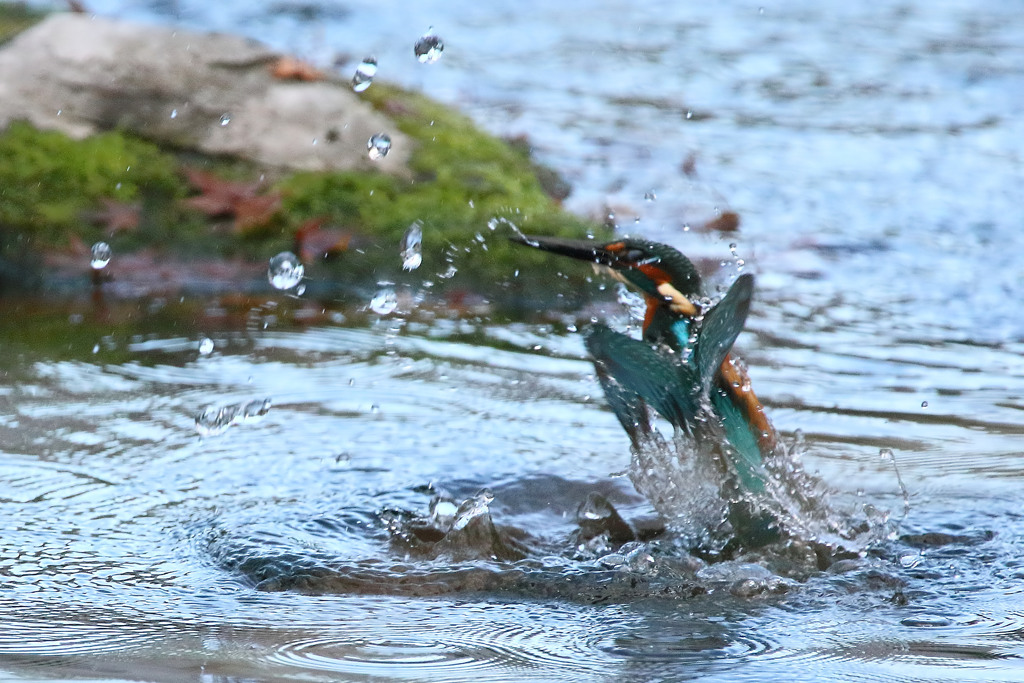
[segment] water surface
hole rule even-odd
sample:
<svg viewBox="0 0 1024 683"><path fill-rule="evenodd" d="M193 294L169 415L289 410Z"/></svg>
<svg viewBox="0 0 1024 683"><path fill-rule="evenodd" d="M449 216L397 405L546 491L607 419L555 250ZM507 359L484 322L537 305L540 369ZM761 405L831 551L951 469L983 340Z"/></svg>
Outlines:
<svg viewBox="0 0 1024 683"><path fill-rule="evenodd" d="M1024 184L1024 17L1011 2L796 3L780 8L744 3L425 3L396 12L363 2L253 5L90 2L99 13L245 33L327 64L338 54L379 57L380 73L458 105L498 134L527 134L539 156L574 183L569 205L704 258L712 279L726 283L740 268L758 273L758 296L740 351L776 426L791 440L802 434L805 466L834 488L837 507L873 506L902 516L903 500L883 448L893 449L912 504L897 537L824 571L794 571L783 557L762 558L765 575L747 565L690 565L670 533L643 545L655 562L628 564L577 549L575 510L594 490L606 496L630 523L654 531L662 522L621 472L629 465L628 441L603 403L576 329L596 316L627 321L617 303L519 323L443 309L378 318L355 299L304 305L269 292L236 322L203 314L170 326L162 302L125 303L101 315L88 300L30 305L5 300L0 383L0 517L7 521L0 549L0 667L8 679L227 680L1020 680L1024 623L1021 495L1024 323L1017 304L1024 296L1019 203ZM461 502L486 487L492 492L491 519L521 547L523 559L410 545L388 531L427 512L440 491ZM274 405L264 417L201 439L194 428L198 410L269 398ZM415 62L412 44L431 24L446 41L444 56L433 66ZM724 209L739 212L740 231L724 236L698 227ZM212 355L197 351L205 336L216 342ZM58 335L66 344L25 342ZM744 577L765 590L741 590Z"/></svg>

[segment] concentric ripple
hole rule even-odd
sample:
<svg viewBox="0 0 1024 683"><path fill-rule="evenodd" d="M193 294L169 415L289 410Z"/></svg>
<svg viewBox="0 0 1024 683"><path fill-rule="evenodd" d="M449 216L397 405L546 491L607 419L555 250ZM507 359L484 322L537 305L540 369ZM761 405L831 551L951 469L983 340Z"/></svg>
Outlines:
<svg viewBox="0 0 1024 683"><path fill-rule="evenodd" d="M573 676L597 679L621 658L595 647L589 634L577 629L557 629L557 611L529 609L549 622L546 626L531 626L524 621L511 621L510 618L522 617L523 608L509 607L511 615L503 618L484 605L473 605L465 608L468 613L457 626L451 622L454 607L430 609L438 618L437 624L369 624L367 628L373 635L302 638L285 643L266 656L268 663L284 667L324 671L355 676L392 676L397 678L470 680L478 675L494 680L529 672L542 672L552 680L574 680Z"/></svg>

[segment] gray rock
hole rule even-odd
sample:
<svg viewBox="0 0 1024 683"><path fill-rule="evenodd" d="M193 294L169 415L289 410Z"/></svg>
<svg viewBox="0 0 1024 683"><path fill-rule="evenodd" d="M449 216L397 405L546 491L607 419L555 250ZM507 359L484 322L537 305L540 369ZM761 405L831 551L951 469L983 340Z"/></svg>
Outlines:
<svg viewBox="0 0 1024 683"><path fill-rule="evenodd" d="M72 14L56 14L16 37L0 49L0 130L16 119L27 120L38 128L58 130L76 138L115 128L130 131L155 142L209 153L238 156L264 164L296 170L376 169L404 174L412 142L389 120L362 101L342 79L306 82L275 79L270 70L280 56L260 44L239 37L217 34L202 34ZM392 149L386 158L372 162L367 156L367 140L377 132L386 132L392 139ZM231 121L222 126L225 114Z"/></svg>

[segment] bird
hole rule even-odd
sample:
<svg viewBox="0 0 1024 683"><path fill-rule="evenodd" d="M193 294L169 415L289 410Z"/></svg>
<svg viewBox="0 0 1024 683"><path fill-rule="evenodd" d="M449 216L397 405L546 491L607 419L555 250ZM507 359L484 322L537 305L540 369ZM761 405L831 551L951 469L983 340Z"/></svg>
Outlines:
<svg viewBox="0 0 1024 683"><path fill-rule="evenodd" d="M643 294L646 307L640 340L598 323L591 324L584 338L609 405L637 450L652 430L648 406L692 439L706 442L716 440L717 466L731 488L755 495L764 493L769 484L765 465L775 451L779 439L752 387L744 367L731 355L732 346L745 325L754 291L754 276L742 273L717 303L708 305L698 271L688 257L669 245L627 236L607 243L518 234L510 238L516 243L591 263ZM766 540L777 537L777 523L743 503L740 515L751 536Z"/></svg>

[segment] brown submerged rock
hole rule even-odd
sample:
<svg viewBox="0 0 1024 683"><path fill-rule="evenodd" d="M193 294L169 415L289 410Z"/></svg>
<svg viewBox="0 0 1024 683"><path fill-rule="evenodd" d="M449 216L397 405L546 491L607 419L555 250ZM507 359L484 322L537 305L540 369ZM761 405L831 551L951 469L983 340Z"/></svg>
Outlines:
<svg viewBox="0 0 1024 683"><path fill-rule="evenodd" d="M39 129L58 130L79 139L104 130L123 129L156 142L216 155L231 155L267 165L297 170L377 169L404 175L411 143L388 118L360 99L345 82L282 80L272 73L282 56L253 41L236 36L204 34L71 14L56 14L27 30L0 48L0 130L16 120L27 120ZM366 152L367 139L383 130L393 139L390 155L378 161L369 161Z"/></svg>

